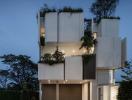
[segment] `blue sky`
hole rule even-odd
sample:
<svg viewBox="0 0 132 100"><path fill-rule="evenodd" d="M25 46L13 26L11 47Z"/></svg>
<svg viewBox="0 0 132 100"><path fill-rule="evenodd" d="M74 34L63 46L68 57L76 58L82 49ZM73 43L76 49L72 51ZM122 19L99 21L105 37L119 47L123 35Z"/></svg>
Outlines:
<svg viewBox="0 0 132 100"><path fill-rule="evenodd" d="M91 18L93 16L92 15L89 11L89 10L91 3L95 0L0 0L0 55L12 53L15 54L25 54L29 56L36 62L38 61L38 28L37 24L36 15L38 11L45 3L49 5L49 7L52 7L61 8L64 6L80 7L84 9L85 13L85 15L87 18ZM123 37L127 37L128 41L128 59L132 59L132 49L131 45L132 41L131 36L132 38L132 18L131 20L132 16L131 9L132 11L132 5L131 7L132 1L130 0L120 0L120 3L117 9L116 14L116 15L121 17L120 24L120 36Z"/></svg>

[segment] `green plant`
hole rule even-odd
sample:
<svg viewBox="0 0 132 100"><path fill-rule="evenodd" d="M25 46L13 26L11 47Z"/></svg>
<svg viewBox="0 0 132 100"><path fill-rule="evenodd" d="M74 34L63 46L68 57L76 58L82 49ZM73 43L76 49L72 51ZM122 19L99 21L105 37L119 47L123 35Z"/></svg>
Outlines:
<svg viewBox="0 0 132 100"><path fill-rule="evenodd" d="M118 91L118 97L117 95L118 100L132 100L132 81L122 81L120 84Z"/></svg>
<svg viewBox="0 0 132 100"><path fill-rule="evenodd" d="M103 17L105 17L108 16L106 17L112 16L115 11L116 7L119 2L119 0L96 0L91 6L90 10L96 17L97 22L99 20Z"/></svg>
<svg viewBox="0 0 132 100"><path fill-rule="evenodd" d="M92 37L92 32L90 31L86 31L85 30L84 35L81 39L82 43L80 48L79 49L85 48L87 50L87 54L89 54L91 50L92 47L97 43L96 39L94 39L93 35Z"/></svg>
<svg viewBox="0 0 132 100"><path fill-rule="evenodd" d="M64 61L64 54L58 50L58 47L55 52L52 54L48 53L44 54L45 55L41 57L41 59L40 63L43 63L51 65L61 63L65 62Z"/></svg>
<svg viewBox="0 0 132 100"><path fill-rule="evenodd" d="M74 13L83 12L83 9L79 8L65 7L61 9L49 8L45 3L44 7L42 7L40 11L40 15L41 17L45 17L46 12L47 13L60 11L58 12L62 13L60 12L65 12Z"/></svg>
<svg viewBox="0 0 132 100"><path fill-rule="evenodd" d="M70 12L73 13L82 12L84 11L80 8L75 8L67 7L62 8L64 9L59 9L59 12Z"/></svg>
<svg viewBox="0 0 132 100"><path fill-rule="evenodd" d="M95 46L97 42L93 35L93 33L91 31L91 26L92 20L90 19L85 19L87 18L84 19L85 25L84 30L85 28L84 34L85 35L81 37L81 41L82 43L80 48L79 49L85 48L87 50L87 54L90 54L90 52L93 46L94 47Z"/></svg>
<svg viewBox="0 0 132 100"><path fill-rule="evenodd" d="M125 61L125 67L122 67L121 69L122 73L121 77L122 77L124 81L132 81L132 62L131 61L127 61L126 63Z"/></svg>
<svg viewBox="0 0 132 100"><path fill-rule="evenodd" d="M45 17L45 14L51 12L56 12L56 9L54 8L49 8L47 4L44 4L44 8L43 6L40 10L40 17Z"/></svg>
<svg viewBox="0 0 132 100"><path fill-rule="evenodd" d="M132 100L132 61L129 61L125 62L125 67L123 67L121 68L122 74L121 76L123 80L120 82L120 84L118 92L118 100Z"/></svg>
<svg viewBox="0 0 132 100"><path fill-rule="evenodd" d="M28 86L28 89L32 89L37 90L38 88L38 80L36 76L37 76L38 69L37 68L37 64L33 62L30 58L31 57L29 57L25 55L16 55L10 54L6 55L0 56L0 60L5 64L8 65L9 70L6 70L6 74L5 71L4 71L3 75L10 80L8 80L8 88L19 90L22 90L23 88L24 81L25 82L26 82Z"/></svg>
<svg viewBox="0 0 132 100"><path fill-rule="evenodd" d="M64 54L57 49L59 48L57 48L53 55L52 55L55 60L55 61L59 63L59 62L63 62L64 60Z"/></svg>

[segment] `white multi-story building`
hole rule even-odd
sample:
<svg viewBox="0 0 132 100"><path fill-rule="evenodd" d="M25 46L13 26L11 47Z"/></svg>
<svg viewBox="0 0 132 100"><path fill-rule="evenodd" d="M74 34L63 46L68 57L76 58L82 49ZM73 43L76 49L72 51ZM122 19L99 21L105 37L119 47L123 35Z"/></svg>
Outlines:
<svg viewBox="0 0 132 100"><path fill-rule="evenodd" d="M84 28L85 24L83 12L82 11L78 12L45 12L42 17L41 10L38 14L39 36L40 60L43 55L47 53L52 53L56 50L56 46L58 46L59 50L65 54L65 59L64 63L60 63L52 65L49 65L42 62L38 63L38 75L40 90L40 100L116 100L118 86L115 85L115 75L114 77L115 70L121 67L126 59L126 39L121 39L119 36L119 18L103 18L97 23L91 20L91 31L95 36L97 40L97 44L94 49L93 55L86 64L82 56L86 53L86 49L79 49L81 45L80 39L84 33ZM43 37L43 39L40 38Z"/></svg>

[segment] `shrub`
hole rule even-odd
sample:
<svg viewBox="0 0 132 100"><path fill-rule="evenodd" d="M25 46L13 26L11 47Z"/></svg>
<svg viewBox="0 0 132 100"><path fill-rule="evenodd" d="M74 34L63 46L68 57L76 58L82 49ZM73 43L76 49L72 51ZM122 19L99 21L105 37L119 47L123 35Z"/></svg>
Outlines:
<svg viewBox="0 0 132 100"><path fill-rule="evenodd" d="M120 84L120 86L118 92L118 98L117 96L118 100L132 100L132 81L122 81Z"/></svg>

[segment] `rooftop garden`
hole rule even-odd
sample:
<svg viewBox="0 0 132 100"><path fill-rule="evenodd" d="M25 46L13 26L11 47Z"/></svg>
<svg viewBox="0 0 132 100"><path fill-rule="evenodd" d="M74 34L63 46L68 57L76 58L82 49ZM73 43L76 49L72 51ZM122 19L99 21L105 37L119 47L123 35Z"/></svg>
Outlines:
<svg viewBox="0 0 132 100"><path fill-rule="evenodd" d="M90 8L91 13L95 16L95 19L97 23L99 23L101 19L120 19L120 17L116 17L114 16L116 9L117 6L119 2L119 0L95 0L95 2L93 2Z"/></svg>
<svg viewBox="0 0 132 100"><path fill-rule="evenodd" d="M66 7L66 6L63 8L62 9L50 8L46 5L43 5L45 6L41 8L40 12L40 16L43 17L44 17L46 13L55 12L59 12L60 13L64 12L73 13L78 13L83 12L83 9L82 8L78 8Z"/></svg>

